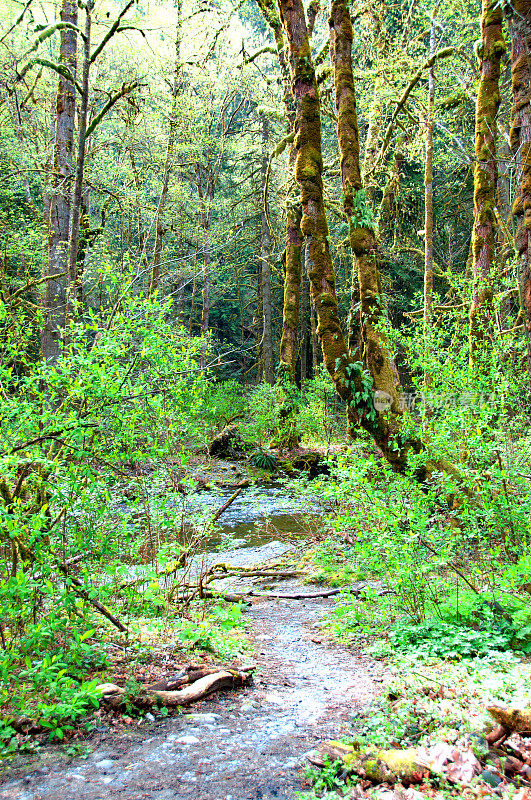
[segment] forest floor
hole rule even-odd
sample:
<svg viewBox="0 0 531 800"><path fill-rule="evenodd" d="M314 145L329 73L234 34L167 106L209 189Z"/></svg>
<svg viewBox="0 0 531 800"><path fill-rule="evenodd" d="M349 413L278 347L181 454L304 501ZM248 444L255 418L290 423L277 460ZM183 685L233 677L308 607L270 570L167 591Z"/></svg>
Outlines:
<svg viewBox="0 0 531 800"><path fill-rule="evenodd" d="M333 604L335 599L316 598L301 600L256 600L248 612L249 626L248 635L257 669L252 687L204 700L180 716L145 724L133 731L100 730L87 743L91 751L85 758L59 758L57 749L42 753L38 766L18 767L0 789L0 800L101 800L109 798L167 800L276 800L292 798L303 788L305 755L323 741L347 733L354 715L362 710L381 690L386 675L382 664L352 650L347 651L327 642L321 633L321 620ZM283 581L279 591L292 590L297 581Z"/></svg>

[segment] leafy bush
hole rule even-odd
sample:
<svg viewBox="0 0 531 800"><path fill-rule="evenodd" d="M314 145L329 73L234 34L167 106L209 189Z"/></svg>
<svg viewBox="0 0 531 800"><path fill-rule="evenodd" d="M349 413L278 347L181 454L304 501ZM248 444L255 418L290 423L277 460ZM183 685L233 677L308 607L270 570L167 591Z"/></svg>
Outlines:
<svg viewBox="0 0 531 800"><path fill-rule="evenodd" d="M454 625L440 621L428 621L418 624L398 622L393 625L390 632L390 642L393 648L400 652L415 653L419 655L452 660L467 657L483 656L493 651L499 650L503 651L510 648L512 639L512 632L509 628L505 630L485 629L476 629L463 625Z"/></svg>

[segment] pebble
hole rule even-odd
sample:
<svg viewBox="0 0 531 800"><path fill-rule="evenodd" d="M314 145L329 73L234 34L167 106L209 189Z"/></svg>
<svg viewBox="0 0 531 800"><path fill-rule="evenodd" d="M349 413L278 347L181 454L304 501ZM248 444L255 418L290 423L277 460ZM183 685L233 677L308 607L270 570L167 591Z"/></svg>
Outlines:
<svg viewBox="0 0 531 800"><path fill-rule="evenodd" d="M186 735L176 739L176 743L188 745L199 743L199 738L195 736L191 735Z"/></svg>
<svg viewBox="0 0 531 800"><path fill-rule="evenodd" d="M144 718L146 722L155 722L155 718L154 715L149 712L147 713L146 714Z"/></svg>
<svg viewBox="0 0 531 800"><path fill-rule="evenodd" d="M502 778L494 773L488 770L483 770L480 775L480 778L486 783L493 787L496 787L503 782Z"/></svg>
<svg viewBox="0 0 531 800"><path fill-rule="evenodd" d="M279 705L283 705L284 701L279 695L271 693L269 693L265 695L264 700L267 702L273 703Z"/></svg>
<svg viewBox="0 0 531 800"><path fill-rule="evenodd" d="M110 759L103 759L103 760L96 762L96 767L104 772L112 769L116 769L116 765L114 761Z"/></svg>
<svg viewBox="0 0 531 800"><path fill-rule="evenodd" d="M191 713L184 716L186 723L211 724L215 724L219 718L220 714L210 713L206 713L202 714L198 713Z"/></svg>

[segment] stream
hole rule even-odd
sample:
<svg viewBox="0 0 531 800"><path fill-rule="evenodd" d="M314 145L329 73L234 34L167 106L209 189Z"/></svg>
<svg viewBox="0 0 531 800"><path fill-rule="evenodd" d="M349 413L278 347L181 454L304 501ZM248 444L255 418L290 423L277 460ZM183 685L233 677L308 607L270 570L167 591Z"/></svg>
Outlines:
<svg viewBox="0 0 531 800"><path fill-rule="evenodd" d="M246 616L256 672L252 687L212 696L175 717L147 722L137 729L125 731L107 730L96 734L90 743L95 748L86 759L59 757L56 749L42 756L39 766L28 767L28 772L6 781L0 788L0 800L107 800L114 797L126 800L268 800L279 799L294 800L303 788L305 755L323 740L347 734L351 720L380 690L385 677L382 666L364 655L328 643L322 633L323 620L337 598L315 598L295 600L256 598ZM267 514L272 524L265 541L256 526L264 521L264 506L249 494L225 513L224 531L242 544L223 554L223 560L247 566L275 560L288 550L301 549L304 543L278 538L279 523L302 535L301 505L283 496L280 487L269 487ZM301 587L295 578L276 583L280 592ZM216 506L224 500L215 492Z"/></svg>
<svg viewBox="0 0 531 800"><path fill-rule="evenodd" d="M304 536L315 515L315 501L310 498L299 499L286 493L286 486L280 482L262 482L243 489L241 493L231 504L219 519L216 533L206 538L204 547L205 551L214 551L228 543L230 549L239 548L257 547L289 536L290 540ZM204 491L196 494L190 499L191 508L197 512L214 512L229 499L234 492L234 488L226 488L215 491Z"/></svg>

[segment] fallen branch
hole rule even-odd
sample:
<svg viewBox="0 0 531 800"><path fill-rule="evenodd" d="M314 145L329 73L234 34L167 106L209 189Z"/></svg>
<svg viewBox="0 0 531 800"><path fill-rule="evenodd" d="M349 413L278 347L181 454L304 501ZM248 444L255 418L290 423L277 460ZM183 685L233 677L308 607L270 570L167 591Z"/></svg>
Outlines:
<svg viewBox="0 0 531 800"><path fill-rule="evenodd" d="M57 566L61 572L70 580L73 591L75 592L89 603L100 613L104 616L121 632L127 632L127 627L105 606L96 599L91 597L89 593L84 587L83 583L77 577L70 575L66 564L61 564Z"/></svg>
<svg viewBox="0 0 531 800"><path fill-rule="evenodd" d="M104 703L114 709L120 708L125 702L130 703L142 708L149 708L155 705L162 705L168 707L186 706L222 689L233 689L237 687L247 685L251 682L253 667L241 670L219 669L198 679L181 689L170 691L147 687L135 697L131 697L126 689L109 683L99 685L97 688L101 694Z"/></svg>
<svg viewBox="0 0 531 800"><path fill-rule="evenodd" d="M236 499L241 493L243 487L239 487L231 496L215 513L211 521L213 525L224 512Z"/></svg>

